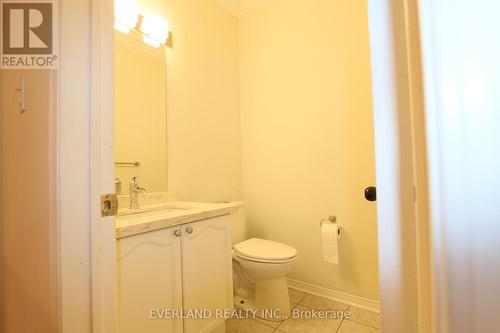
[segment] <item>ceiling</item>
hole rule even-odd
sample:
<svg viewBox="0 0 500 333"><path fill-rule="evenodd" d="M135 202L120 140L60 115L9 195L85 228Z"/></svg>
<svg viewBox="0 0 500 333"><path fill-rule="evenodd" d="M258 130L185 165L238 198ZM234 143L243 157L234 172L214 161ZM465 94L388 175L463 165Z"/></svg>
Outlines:
<svg viewBox="0 0 500 333"><path fill-rule="evenodd" d="M248 15L254 10L266 2L271 0L216 0L218 3L230 12L237 17L243 17Z"/></svg>

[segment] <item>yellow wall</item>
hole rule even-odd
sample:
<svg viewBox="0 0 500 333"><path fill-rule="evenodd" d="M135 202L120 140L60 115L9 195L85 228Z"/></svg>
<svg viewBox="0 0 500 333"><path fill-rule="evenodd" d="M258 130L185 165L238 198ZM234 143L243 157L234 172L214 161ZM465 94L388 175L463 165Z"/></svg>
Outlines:
<svg viewBox="0 0 500 333"><path fill-rule="evenodd" d="M181 199L214 201L239 199L242 195L247 205L247 223L251 234L291 244L299 250L300 256L292 278L360 296L378 300L376 205L363 199L364 187L375 184L375 174L371 101L367 5L365 0L342 1L338 0L272 0L239 20L213 0L167 0L150 2L148 7L169 19L172 47L167 48L167 173L169 190L179 192ZM324 263L321 258L319 220L331 214L337 215L345 231L341 246L341 263L337 266Z"/></svg>
<svg viewBox="0 0 500 333"><path fill-rule="evenodd" d="M291 278L367 298L378 299L377 242L376 205L363 198L364 187L375 184L373 129L371 105L370 64L367 5L367 0L273 0L240 21L240 65L243 187L243 199L246 203L247 221L250 234L290 244L298 249L299 258ZM338 266L322 262L319 221L333 213L345 230L340 247L340 262Z"/></svg>
<svg viewBox="0 0 500 333"><path fill-rule="evenodd" d="M167 170L169 190L177 192L182 199L208 201L236 200L241 197L240 129L239 118L238 20L214 0L163 0L161 4L169 21L172 34L172 48L167 48L167 149L168 153Z"/></svg>
<svg viewBox="0 0 500 333"><path fill-rule="evenodd" d="M58 331L59 317L57 234L56 193L56 107L56 73L46 70L0 70L0 332L10 333L27 332L51 333ZM15 90L24 75L26 79L27 109L23 114L19 114L18 95Z"/></svg>
<svg viewBox="0 0 500 333"><path fill-rule="evenodd" d="M122 181L122 193L128 193L128 185L132 177L138 176L140 185L146 188L147 192L161 192L167 189L166 176L166 157L167 153L166 142L166 81L165 54L163 48L155 49L143 43L139 33L131 31L128 35L120 32L115 32L115 162L127 162L138 161L142 163L139 167L119 166L115 167L115 176Z"/></svg>

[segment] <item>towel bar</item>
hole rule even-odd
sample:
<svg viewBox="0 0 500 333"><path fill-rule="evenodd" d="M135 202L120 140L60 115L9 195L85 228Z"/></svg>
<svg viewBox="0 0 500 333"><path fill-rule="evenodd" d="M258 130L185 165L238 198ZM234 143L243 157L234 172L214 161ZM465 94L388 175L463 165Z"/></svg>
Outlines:
<svg viewBox="0 0 500 333"><path fill-rule="evenodd" d="M141 165L142 164L138 161L133 161L135 162L115 162L115 166L133 166L137 167Z"/></svg>

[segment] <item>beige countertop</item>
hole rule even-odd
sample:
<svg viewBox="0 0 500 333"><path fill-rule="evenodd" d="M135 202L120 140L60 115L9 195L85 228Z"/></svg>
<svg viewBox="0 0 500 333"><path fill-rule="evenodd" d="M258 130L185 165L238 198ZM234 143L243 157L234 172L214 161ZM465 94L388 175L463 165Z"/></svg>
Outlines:
<svg viewBox="0 0 500 333"><path fill-rule="evenodd" d="M243 206L243 202L239 201L223 203L208 203L177 201L172 201L168 202L160 203L149 205L144 205L138 210L120 209L116 221L116 237L117 239L143 233L184 224L198 221L210 218L229 214L234 211Z"/></svg>

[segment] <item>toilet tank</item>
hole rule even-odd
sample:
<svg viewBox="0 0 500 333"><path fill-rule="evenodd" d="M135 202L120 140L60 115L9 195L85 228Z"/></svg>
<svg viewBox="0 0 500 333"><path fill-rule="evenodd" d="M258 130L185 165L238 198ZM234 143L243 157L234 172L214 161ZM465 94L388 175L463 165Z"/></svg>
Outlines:
<svg viewBox="0 0 500 333"><path fill-rule="evenodd" d="M244 241L246 238L246 223L245 216L244 207L240 207L235 211L230 214L230 224L232 243L233 246L238 243Z"/></svg>

